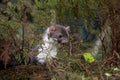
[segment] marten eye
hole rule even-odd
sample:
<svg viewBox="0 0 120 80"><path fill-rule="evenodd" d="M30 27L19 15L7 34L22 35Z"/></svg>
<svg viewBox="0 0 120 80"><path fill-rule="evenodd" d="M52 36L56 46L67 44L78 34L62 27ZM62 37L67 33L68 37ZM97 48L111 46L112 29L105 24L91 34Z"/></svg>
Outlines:
<svg viewBox="0 0 120 80"><path fill-rule="evenodd" d="M62 38L64 36L61 34L57 37Z"/></svg>

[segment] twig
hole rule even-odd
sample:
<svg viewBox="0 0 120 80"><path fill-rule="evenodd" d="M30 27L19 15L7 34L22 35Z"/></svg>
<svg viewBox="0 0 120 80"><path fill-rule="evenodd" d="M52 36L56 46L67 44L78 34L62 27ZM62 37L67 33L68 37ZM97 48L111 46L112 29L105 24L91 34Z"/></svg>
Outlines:
<svg viewBox="0 0 120 80"><path fill-rule="evenodd" d="M70 39L69 41L69 51L70 57L72 54L72 44Z"/></svg>

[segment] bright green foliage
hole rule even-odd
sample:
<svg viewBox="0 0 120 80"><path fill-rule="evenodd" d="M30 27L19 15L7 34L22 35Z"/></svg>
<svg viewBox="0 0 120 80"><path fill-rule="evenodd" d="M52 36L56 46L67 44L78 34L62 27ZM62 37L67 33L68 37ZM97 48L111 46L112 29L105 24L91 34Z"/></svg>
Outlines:
<svg viewBox="0 0 120 80"><path fill-rule="evenodd" d="M105 74L108 78L109 76L110 78L111 74L106 72Z"/></svg>
<svg viewBox="0 0 120 80"><path fill-rule="evenodd" d="M117 68L113 68L114 71L120 71L120 69L116 67Z"/></svg>
<svg viewBox="0 0 120 80"><path fill-rule="evenodd" d="M95 60L91 53L84 53L83 55L86 62L91 63L95 61Z"/></svg>

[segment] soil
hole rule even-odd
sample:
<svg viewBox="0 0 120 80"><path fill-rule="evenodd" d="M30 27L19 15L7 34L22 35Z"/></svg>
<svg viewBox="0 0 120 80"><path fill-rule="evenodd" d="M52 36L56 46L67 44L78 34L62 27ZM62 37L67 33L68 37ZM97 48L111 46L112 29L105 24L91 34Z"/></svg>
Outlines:
<svg viewBox="0 0 120 80"><path fill-rule="evenodd" d="M19 65L21 66L17 66L9 68L4 70L0 70L0 80L50 80L50 76L49 71L46 67L45 65Z"/></svg>

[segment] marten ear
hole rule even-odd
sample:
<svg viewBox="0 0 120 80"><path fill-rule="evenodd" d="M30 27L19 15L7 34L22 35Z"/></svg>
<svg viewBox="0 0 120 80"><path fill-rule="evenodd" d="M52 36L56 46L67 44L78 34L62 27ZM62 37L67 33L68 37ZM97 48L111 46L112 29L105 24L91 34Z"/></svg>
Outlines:
<svg viewBox="0 0 120 80"><path fill-rule="evenodd" d="M50 32L52 31L56 31L54 30L56 29L54 24L53 23L50 27Z"/></svg>
<svg viewBox="0 0 120 80"><path fill-rule="evenodd" d="M67 32L70 32L70 26L68 26L65 28Z"/></svg>

